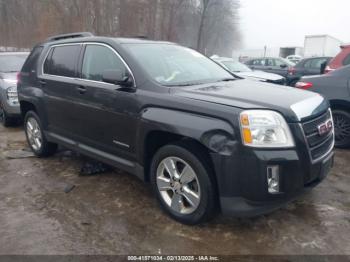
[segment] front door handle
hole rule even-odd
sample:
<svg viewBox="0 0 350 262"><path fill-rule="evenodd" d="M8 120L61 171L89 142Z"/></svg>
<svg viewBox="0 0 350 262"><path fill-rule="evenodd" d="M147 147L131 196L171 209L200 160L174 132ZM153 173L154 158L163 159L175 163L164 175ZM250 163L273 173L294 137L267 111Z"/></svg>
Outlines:
<svg viewBox="0 0 350 262"><path fill-rule="evenodd" d="M82 86L79 86L77 89L80 94L82 94L86 93L87 90L86 87Z"/></svg>

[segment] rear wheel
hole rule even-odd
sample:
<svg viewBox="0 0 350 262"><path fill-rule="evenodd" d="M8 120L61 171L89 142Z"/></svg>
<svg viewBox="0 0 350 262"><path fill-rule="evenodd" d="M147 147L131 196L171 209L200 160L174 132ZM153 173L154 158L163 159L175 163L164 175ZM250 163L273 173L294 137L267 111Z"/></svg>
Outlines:
<svg viewBox="0 0 350 262"><path fill-rule="evenodd" d="M151 175L152 185L158 200L163 209L173 218L178 221L185 224L197 224L209 220L215 213L215 187L212 178L211 170L207 165L205 161L198 152L181 145L168 145L163 147L157 152L152 161L151 170Z"/></svg>
<svg viewBox="0 0 350 262"><path fill-rule="evenodd" d="M52 155L56 152L57 148L57 144L52 143L48 142L44 134L40 120L38 116L35 112L31 111L30 111L26 114L24 123L25 125L25 131L28 143L32 150L35 154L36 155L40 157L46 157Z"/></svg>
<svg viewBox="0 0 350 262"><path fill-rule="evenodd" d="M350 147L350 113L347 112L342 110L333 110L333 115L335 134L335 146L339 148L345 148Z"/></svg>

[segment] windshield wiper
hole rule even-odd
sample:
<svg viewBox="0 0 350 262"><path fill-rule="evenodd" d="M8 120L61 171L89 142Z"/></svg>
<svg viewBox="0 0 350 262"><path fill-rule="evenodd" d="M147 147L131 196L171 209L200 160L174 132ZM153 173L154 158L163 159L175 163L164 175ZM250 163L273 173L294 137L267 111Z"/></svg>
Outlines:
<svg viewBox="0 0 350 262"><path fill-rule="evenodd" d="M236 78L225 78L218 80L218 82L225 82L237 80Z"/></svg>
<svg viewBox="0 0 350 262"><path fill-rule="evenodd" d="M169 87L180 87L191 86L204 84L199 82L193 83L193 82L191 83L176 84L168 85L165 86Z"/></svg>

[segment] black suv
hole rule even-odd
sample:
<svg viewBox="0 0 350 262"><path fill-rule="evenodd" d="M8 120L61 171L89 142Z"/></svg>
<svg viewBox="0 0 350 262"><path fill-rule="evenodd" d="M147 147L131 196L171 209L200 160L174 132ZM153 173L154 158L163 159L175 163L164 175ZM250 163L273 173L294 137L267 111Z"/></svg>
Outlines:
<svg viewBox="0 0 350 262"><path fill-rule="evenodd" d="M59 144L136 175L143 180L151 183L162 208L175 219L183 223L194 224L207 220L219 211L237 216L253 216L274 210L294 198L306 189L318 184L328 173L333 163L334 132L328 101L318 94L283 86L279 86L237 78L208 58L193 50L172 43L133 39L94 37L85 32L54 37L35 47L27 60L19 77L18 91L21 110L25 120L25 131L29 145L37 156L44 157L53 154Z"/></svg>

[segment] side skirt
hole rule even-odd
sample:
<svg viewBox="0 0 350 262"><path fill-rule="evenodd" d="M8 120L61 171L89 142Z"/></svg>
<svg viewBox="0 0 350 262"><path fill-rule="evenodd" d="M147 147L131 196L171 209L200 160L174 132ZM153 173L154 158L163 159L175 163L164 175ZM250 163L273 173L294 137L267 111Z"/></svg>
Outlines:
<svg viewBox="0 0 350 262"><path fill-rule="evenodd" d="M46 138L50 141L61 145L71 150L73 150L87 156L97 160L114 167L135 175L143 181L145 181L144 170L143 166L139 165L139 164L114 155L110 154L89 146L72 140L62 136L56 134L51 132L45 132Z"/></svg>

